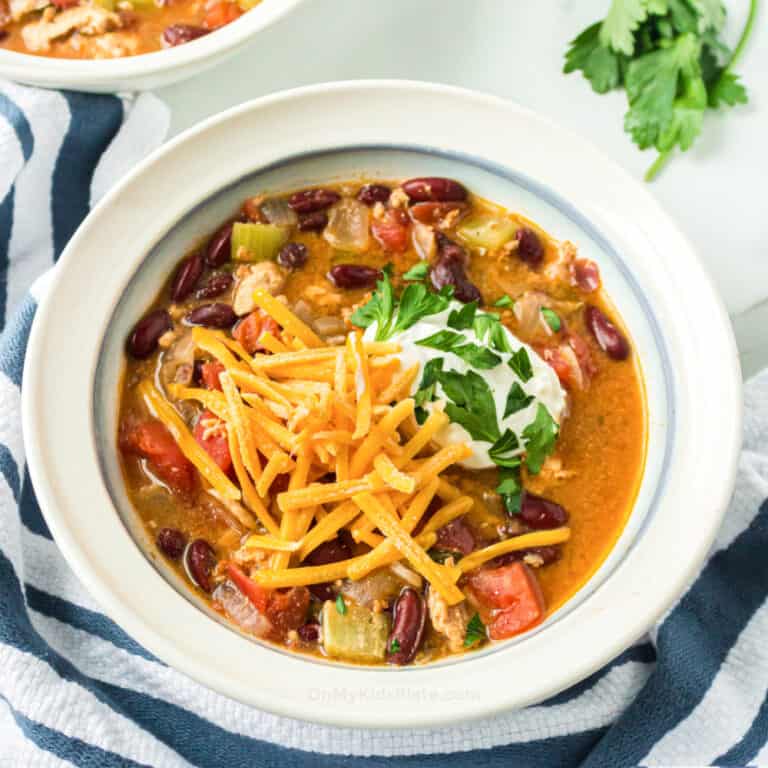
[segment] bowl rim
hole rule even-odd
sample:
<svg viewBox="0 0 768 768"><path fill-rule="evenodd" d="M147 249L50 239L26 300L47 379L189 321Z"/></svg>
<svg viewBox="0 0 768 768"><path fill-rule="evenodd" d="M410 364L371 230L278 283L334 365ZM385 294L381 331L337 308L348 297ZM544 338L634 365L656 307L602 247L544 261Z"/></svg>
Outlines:
<svg viewBox="0 0 768 768"><path fill-rule="evenodd" d="M114 83L126 83L132 80L145 79L204 64L207 60L235 50L260 31L281 19L306 0L264 0L260 4L233 22L209 34L178 46L136 55L111 59L72 59L43 56L0 48L0 73L3 77L23 83L28 82L51 87L62 87L62 82L72 88L89 88L110 89Z"/></svg>
<svg viewBox="0 0 768 768"><path fill-rule="evenodd" d="M448 86L405 81L354 81L308 86L257 99L213 117L172 140L137 167L104 198L85 221L63 253L49 296L39 307L29 342L22 397L24 435L42 434L38 392L45 388L45 333L50 331L53 297L65 271L74 268L79 246L93 236L94 223L106 215L133 182L159 168L181 148L199 141L218 126L283 105L300 105L321 94L345 100L356 97L380 100L382 104L413 101L414 97L462 104L462 108L484 109L501 119L516 119L545 128L569 146L586 152L590 160L599 163L594 176L609 180L643 209L641 220L654 223L676 245L676 260L669 266L678 272L687 269L700 291L699 308L687 306L710 330L723 363L717 372L719 389L726 399L716 418L721 437L717 450L720 468L726 467L722 483L709 476L698 478L698 493L708 481L708 515L699 518L699 536L689 546L683 561L670 565L672 580L649 601L646 593L643 616L628 616L623 630L604 640L599 653L593 649L536 687L513 695L499 694L471 704L468 711L453 711L445 706L400 712L390 707L315 707L308 699L303 706L268 699L257 690L251 696L210 670L197 668L182 650L148 627L140 613L122 603L103 581L61 516L59 507L67 505L57 495L41 441L25 439L31 476L44 514L59 547L80 578L113 617L159 657L216 690L281 715L330 724L369 727L411 727L437 725L486 716L544 698L587 676L638 638L673 603L703 561L718 527L732 489L741 438L740 373L735 344L724 307L691 247L648 192L585 141L524 108L498 98ZM429 679L433 666L408 669L416 685L435 686ZM354 671L366 685L381 685L388 671ZM288 673L304 674L306 666L294 657L279 664ZM566 621L566 631L573 628L573 621ZM341 667L330 667L338 677Z"/></svg>

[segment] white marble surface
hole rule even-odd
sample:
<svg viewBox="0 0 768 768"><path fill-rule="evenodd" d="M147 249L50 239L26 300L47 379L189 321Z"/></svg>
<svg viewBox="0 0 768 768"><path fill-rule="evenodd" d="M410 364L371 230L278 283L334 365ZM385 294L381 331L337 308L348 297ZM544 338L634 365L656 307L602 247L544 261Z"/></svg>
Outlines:
<svg viewBox="0 0 768 768"><path fill-rule="evenodd" d="M403 78L436 81L485 91L515 100L588 137L639 179L655 155L638 151L621 128L626 96L621 92L597 97L579 74L564 76L560 73L567 42L585 26L603 15L609 0L327 0L306 0L303 6L254 40L250 48L211 72L158 92L172 108L172 130L174 134L221 110L272 91L322 81L363 78ZM674 159L651 189L690 237L723 296L734 323L745 376L768 363L768 11L764 6L749 45L738 67L750 91L750 105L706 118L703 134L691 151ZM728 38L737 39L746 11L747 0L729 0Z"/></svg>

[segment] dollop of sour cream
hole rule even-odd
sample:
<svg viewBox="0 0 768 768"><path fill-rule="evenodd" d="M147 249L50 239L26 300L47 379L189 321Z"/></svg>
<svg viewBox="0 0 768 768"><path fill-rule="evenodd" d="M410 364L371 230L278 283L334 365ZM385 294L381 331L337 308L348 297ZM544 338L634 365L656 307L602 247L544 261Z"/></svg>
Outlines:
<svg viewBox="0 0 768 768"><path fill-rule="evenodd" d="M394 334L387 341L399 344L402 348L398 355L403 371L419 364L419 370L411 389L411 396L418 391L425 365L432 359L443 358L443 371L452 370L462 374L472 370L486 381L493 396L499 426L502 433L508 428L513 431L523 446L522 432L535 418L539 404L543 404L553 419L560 424L566 410L566 394L554 370L530 347L502 326L512 354L492 349L501 359L500 364L490 369L475 369L455 353L422 346L416 343L448 327L448 317L452 311L461 309L463 305L453 301L445 311L421 319L405 331ZM468 469L484 469L496 466L489 454L492 443L481 440L474 440L467 430L459 424L451 422L435 435L435 442L442 446L464 442L472 449L473 455L460 463ZM529 405L505 418L503 417L509 392L515 381L533 399ZM526 382L517 376L507 362L523 346L527 351L533 375ZM464 336L467 343L488 347L486 340L479 340L472 328L454 331ZM439 383L436 388L436 400L423 406L428 410L445 407L446 397ZM377 328L375 322L364 332L363 341L375 341Z"/></svg>

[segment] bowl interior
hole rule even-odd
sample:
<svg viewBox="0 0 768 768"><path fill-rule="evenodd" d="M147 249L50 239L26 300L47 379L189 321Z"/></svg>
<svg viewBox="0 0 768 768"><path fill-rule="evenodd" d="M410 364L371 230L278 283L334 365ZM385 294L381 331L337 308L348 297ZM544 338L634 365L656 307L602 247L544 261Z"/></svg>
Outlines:
<svg viewBox="0 0 768 768"><path fill-rule="evenodd" d="M545 631L587 599L627 555L653 514L663 490L674 429L674 385L663 335L649 302L610 234L599 230L589 217L551 190L520 174L471 156L416 146L352 146L298 155L250 172L206 198L177 221L143 257L123 288L103 337L93 391L94 440L103 478L118 513L137 546L177 591L218 622L222 620L191 592L157 554L127 496L116 452L117 397L123 365L124 341L136 319L145 312L176 263L189 248L237 210L245 197L261 193L286 191L306 185L360 178L394 178L435 175L457 178L477 194L526 215L558 239L574 241L581 255L598 262L606 290L628 328L645 382L647 405L647 457L643 479L632 513L620 539L596 573L574 597L530 633L458 659L450 659L436 664L453 664L491 653Z"/></svg>

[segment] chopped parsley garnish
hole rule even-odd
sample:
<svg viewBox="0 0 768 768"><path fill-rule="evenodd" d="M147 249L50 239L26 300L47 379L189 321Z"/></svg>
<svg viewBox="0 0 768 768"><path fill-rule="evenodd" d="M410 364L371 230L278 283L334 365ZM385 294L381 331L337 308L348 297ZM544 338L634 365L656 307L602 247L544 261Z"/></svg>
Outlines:
<svg viewBox="0 0 768 768"><path fill-rule="evenodd" d="M446 405L445 412L451 421L464 427L473 439L494 443L500 436L494 399L488 383L474 371L469 371L464 374L453 371L442 371L437 374L437 379L447 398L452 401Z"/></svg>
<svg viewBox="0 0 768 768"><path fill-rule="evenodd" d="M390 643L389 652L394 654L398 652L401 647L399 642L397 638L393 638Z"/></svg>
<svg viewBox="0 0 768 768"><path fill-rule="evenodd" d="M551 309L546 307L542 307L541 312L544 319L552 331L557 332L561 330L561 320L557 313Z"/></svg>
<svg viewBox="0 0 768 768"><path fill-rule="evenodd" d="M527 395L518 382L514 382L507 397L503 418L506 418L529 406L534 399L533 395Z"/></svg>
<svg viewBox="0 0 768 768"><path fill-rule="evenodd" d="M497 315L489 313L478 313L474 319L473 328L477 337L481 341L485 341L494 349L503 353L513 353L503 325Z"/></svg>
<svg viewBox="0 0 768 768"><path fill-rule="evenodd" d="M463 335L447 329L438 332L426 338L416 341L416 344L451 353L459 357L472 367L480 369L491 369L502 363L501 358L489 349L467 342Z"/></svg>
<svg viewBox="0 0 768 768"><path fill-rule="evenodd" d="M511 429L507 429L498 440L497 439L489 450L489 456L494 463L500 467L514 468L520 465L520 461L519 450L520 446L518 438Z"/></svg>
<svg viewBox="0 0 768 768"><path fill-rule="evenodd" d="M500 496L507 512L511 515L519 514L521 506L522 496L522 486L520 476L520 466L500 467L499 474L500 482L496 489Z"/></svg>
<svg viewBox="0 0 768 768"><path fill-rule="evenodd" d="M525 347L520 347L517 352L513 353L508 363L509 367L513 370L520 380L525 383L531 379L533 375L532 365L527 351Z"/></svg>
<svg viewBox="0 0 768 768"><path fill-rule="evenodd" d="M345 615L347 612L347 607L343 597L340 593L336 598L335 602L335 606L337 611L340 615Z"/></svg>
<svg viewBox="0 0 768 768"><path fill-rule="evenodd" d="M514 304L514 300L510 296L506 294L494 302L493 306L499 308L511 308Z"/></svg>
<svg viewBox="0 0 768 768"><path fill-rule="evenodd" d="M381 280L377 282L377 287L370 300L355 311L351 317L351 322L359 328L366 328L375 322L377 324L376 341L384 341L396 333L406 330L424 317L444 311L448 306L453 294L453 286L447 286L438 293L431 292L423 283L410 283L403 291L398 300L395 296L389 272L386 268Z"/></svg>
<svg viewBox="0 0 768 768"><path fill-rule="evenodd" d="M467 626L464 642L464 647L469 647L480 641L487 639L486 629L478 613L475 613L470 620Z"/></svg>
<svg viewBox="0 0 768 768"><path fill-rule="evenodd" d="M417 407L423 408L424 404L435 399L435 389L438 379L438 374L442 371L444 362L443 358L434 358L425 364L422 374L422 378L415 396L415 402Z"/></svg>
<svg viewBox="0 0 768 768"><path fill-rule="evenodd" d="M423 261L416 264L403 274L403 279L409 281L422 281L427 277L429 269L428 262Z"/></svg>
<svg viewBox="0 0 768 768"><path fill-rule="evenodd" d="M531 474L538 474L545 459L553 451L559 431L559 426L544 405L539 403L534 421L527 425L522 433L526 454L526 465Z"/></svg>
<svg viewBox="0 0 768 768"><path fill-rule="evenodd" d="M466 330L472 328L477 310L478 306L477 301L473 301L464 305L461 309L452 311L449 315L447 322L448 327L457 330Z"/></svg>
<svg viewBox="0 0 768 768"><path fill-rule="evenodd" d="M725 20L725 9L720 0L613 0L605 19L588 27L571 42L565 57L564 73L580 70L598 94L617 88L625 88L629 107L624 118L624 129L640 149L654 148L660 153L646 175L646 180L652 180L677 147L684 152L690 148L701 131L704 115L710 109L748 103L747 91L733 71L754 28L758 1L750 0L748 17L737 45L732 53L720 39Z"/></svg>

